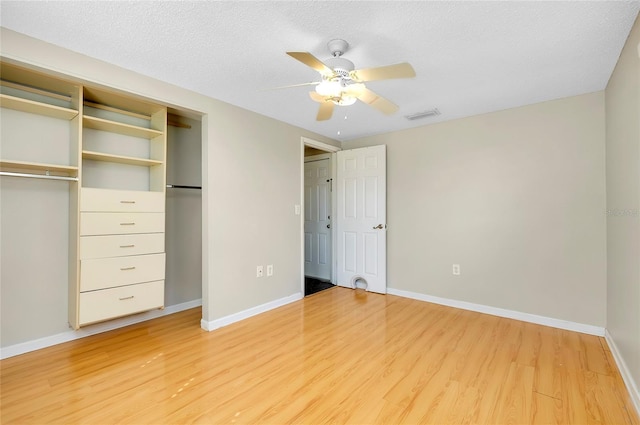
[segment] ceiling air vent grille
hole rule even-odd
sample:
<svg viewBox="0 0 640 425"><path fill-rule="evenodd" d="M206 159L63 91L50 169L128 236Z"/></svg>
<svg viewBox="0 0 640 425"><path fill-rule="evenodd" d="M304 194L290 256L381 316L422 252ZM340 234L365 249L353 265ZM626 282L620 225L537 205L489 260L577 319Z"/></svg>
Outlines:
<svg viewBox="0 0 640 425"><path fill-rule="evenodd" d="M434 109L417 113L416 114L406 115L405 118L412 121L429 117L437 116L441 114L439 110L435 107Z"/></svg>

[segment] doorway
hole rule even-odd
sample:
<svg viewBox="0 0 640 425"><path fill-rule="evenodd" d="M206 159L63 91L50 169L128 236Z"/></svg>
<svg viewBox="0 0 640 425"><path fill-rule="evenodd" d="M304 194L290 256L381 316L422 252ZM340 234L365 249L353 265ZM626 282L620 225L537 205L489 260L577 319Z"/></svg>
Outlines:
<svg viewBox="0 0 640 425"><path fill-rule="evenodd" d="M331 165L330 155L321 155L305 156L304 171L304 223L305 277L309 277L324 281L331 282L331 261L332 257L331 240L331 194L332 190Z"/></svg>
<svg viewBox="0 0 640 425"><path fill-rule="evenodd" d="M302 137L301 142L301 196L306 210L296 205L296 214L302 212L301 223L302 268L301 277L301 290L305 292L305 254L313 252L305 248L305 241L312 243L313 239L305 234L305 220L311 207L305 198L305 147L315 148L323 152L308 151L310 158L317 155L316 159L323 159L322 155L329 155L331 166L331 185L330 189L331 211L329 224L331 240L330 244L331 268L330 283L354 289L363 286L368 291L384 294L387 292L386 271L386 146L382 145L346 150Z"/></svg>
<svg viewBox="0 0 640 425"><path fill-rule="evenodd" d="M303 294L307 296L334 286L334 250L332 216L335 203L333 187L334 169L333 163L335 158L334 154L339 148L309 139L302 138L303 150L302 162L303 172L302 198L303 202L302 216L303 228Z"/></svg>

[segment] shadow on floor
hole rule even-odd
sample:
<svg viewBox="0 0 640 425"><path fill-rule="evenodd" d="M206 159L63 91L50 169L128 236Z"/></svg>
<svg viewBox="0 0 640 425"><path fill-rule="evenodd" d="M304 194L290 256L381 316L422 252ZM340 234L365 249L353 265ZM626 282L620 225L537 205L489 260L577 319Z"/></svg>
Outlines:
<svg viewBox="0 0 640 425"><path fill-rule="evenodd" d="M335 286L332 283L313 278L305 276L305 296L307 296Z"/></svg>

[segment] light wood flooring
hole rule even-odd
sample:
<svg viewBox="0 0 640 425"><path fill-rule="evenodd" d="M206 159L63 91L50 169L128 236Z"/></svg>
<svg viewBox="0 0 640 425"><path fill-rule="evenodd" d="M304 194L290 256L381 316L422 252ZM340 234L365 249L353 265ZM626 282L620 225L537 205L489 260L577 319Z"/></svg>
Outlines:
<svg viewBox="0 0 640 425"><path fill-rule="evenodd" d="M602 338L406 299L389 295L385 296L335 287L283 307L212 332L199 329L200 309L195 309L15 357L1 361L1 424L108 424L115 423L276 424L295 423L318 424L411 424L640 424L607 345Z"/></svg>

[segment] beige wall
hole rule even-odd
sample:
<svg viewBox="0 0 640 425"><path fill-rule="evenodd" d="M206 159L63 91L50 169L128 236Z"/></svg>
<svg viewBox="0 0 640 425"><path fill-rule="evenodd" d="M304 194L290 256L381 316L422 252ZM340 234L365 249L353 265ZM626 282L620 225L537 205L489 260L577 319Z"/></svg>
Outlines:
<svg viewBox="0 0 640 425"><path fill-rule="evenodd" d="M636 384L636 393L640 380L640 57L640 17L635 23L606 89L606 115L607 217L607 247L608 269L607 308L607 329L625 362Z"/></svg>
<svg viewBox="0 0 640 425"><path fill-rule="evenodd" d="M387 144L388 286L397 289L604 327L606 318L605 186L604 125L604 92L568 98L361 139L343 144L344 149L381 144ZM452 263L461 264L461 276L452 276Z"/></svg>
<svg viewBox="0 0 640 425"><path fill-rule="evenodd" d="M119 89L161 102L176 109L197 111L203 114L202 179L203 185L202 198L203 282L202 291L204 320L209 321L297 293L301 290L301 268L300 217L294 214L294 204L301 204L301 137L309 137L335 146L338 142L157 80L152 79L2 28L0 49L4 59L43 68L66 77ZM3 277L1 292L3 304L26 299L17 311L29 312L17 317L2 315L2 326L11 326L12 341L2 341L3 346L44 337L67 330L66 308L57 305L44 311L30 303L19 287L6 287ZM255 278L256 264L274 264L274 277ZM66 287L65 278L59 275L50 287ZM26 327L21 319L26 315L32 318L33 326ZM66 241L60 235L57 246L66 247ZM54 212L59 222L63 222L58 215L67 213L61 210ZM2 202L3 216L8 203Z"/></svg>
<svg viewBox="0 0 640 425"><path fill-rule="evenodd" d="M216 134L227 134L211 146L213 158L226 158L209 170L216 187L210 224L214 241L219 241L213 248L214 283L219 279L224 285L215 283L209 287L215 291L211 297L211 305L217 319L301 291L301 217L294 214L294 205L301 204L301 135L324 141L317 136L302 134L301 130L266 117L235 107L227 107L215 127ZM256 278L256 265L274 264L274 276Z"/></svg>

